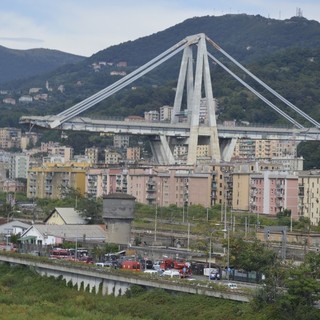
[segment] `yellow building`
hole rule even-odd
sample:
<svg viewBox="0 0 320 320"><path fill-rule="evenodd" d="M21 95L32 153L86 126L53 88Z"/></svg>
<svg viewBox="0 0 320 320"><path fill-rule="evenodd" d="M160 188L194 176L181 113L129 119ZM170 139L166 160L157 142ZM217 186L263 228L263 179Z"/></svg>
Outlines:
<svg viewBox="0 0 320 320"><path fill-rule="evenodd" d="M86 220L81 216L80 212L71 207L56 207L49 215L45 220L44 223L48 225L74 225L87 224Z"/></svg>
<svg viewBox="0 0 320 320"><path fill-rule="evenodd" d="M71 188L77 190L81 195L85 195L86 171L87 166L88 168L88 163L76 163L60 164L49 163L44 167L39 167L33 168L28 171L27 188L27 198L43 198L58 199L64 196L67 191Z"/></svg>
<svg viewBox="0 0 320 320"><path fill-rule="evenodd" d="M85 151L85 155L91 163L95 164L98 163L98 155L99 151L98 148L93 147L91 148L86 148Z"/></svg>
<svg viewBox="0 0 320 320"><path fill-rule="evenodd" d="M262 139L258 140L246 139L238 139L236 143L233 155L234 159L271 159L275 157L284 157L289 156L293 157L296 153L297 143L294 139L288 141L276 140L270 140Z"/></svg>
<svg viewBox="0 0 320 320"><path fill-rule="evenodd" d="M311 171L306 171L299 173L299 192L298 215L303 216L309 219L312 225L318 225L320 221L320 170L309 170Z"/></svg>
<svg viewBox="0 0 320 320"><path fill-rule="evenodd" d="M128 147L127 150L127 160L136 161L140 160L141 155L141 151L140 147Z"/></svg>
<svg viewBox="0 0 320 320"><path fill-rule="evenodd" d="M232 174L233 180L232 202L232 209L236 211L249 211L249 204L250 182L250 173L234 173Z"/></svg>

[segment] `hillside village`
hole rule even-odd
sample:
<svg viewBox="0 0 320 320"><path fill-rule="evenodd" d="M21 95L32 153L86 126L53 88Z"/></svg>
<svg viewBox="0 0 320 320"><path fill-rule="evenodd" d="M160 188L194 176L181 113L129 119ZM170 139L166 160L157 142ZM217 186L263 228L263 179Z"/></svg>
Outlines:
<svg viewBox="0 0 320 320"><path fill-rule="evenodd" d="M26 104L31 105L35 102L46 102L50 99L50 94L57 93L63 94L65 90L65 85L62 83L56 86L52 86L47 80L44 87L32 87L27 90L15 92L15 90L10 90L4 89L0 90L0 96L3 104L8 105L24 105ZM112 76L125 76L127 73L126 69L128 65L126 61L121 61L117 63L102 61L97 62L93 62L89 67L89 71L96 72L105 72ZM75 82L75 86L79 88L84 84L80 80Z"/></svg>

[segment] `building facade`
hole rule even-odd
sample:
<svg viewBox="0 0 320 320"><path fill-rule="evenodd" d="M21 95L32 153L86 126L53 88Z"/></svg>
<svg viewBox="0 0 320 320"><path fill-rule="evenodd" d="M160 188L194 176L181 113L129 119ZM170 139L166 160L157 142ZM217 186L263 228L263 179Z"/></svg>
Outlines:
<svg viewBox="0 0 320 320"><path fill-rule="evenodd" d="M309 171L304 171L299 174L299 207L298 205L299 210L298 215L309 219L312 225L318 225L320 221L320 170L311 170Z"/></svg>
<svg viewBox="0 0 320 320"><path fill-rule="evenodd" d="M27 188L27 198L43 198L58 199L65 196L65 195L71 188L77 190L81 195L85 195L86 169L89 164L81 164L78 163L74 164L48 164L43 167L38 167L30 169L28 173Z"/></svg>
<svg viewBox="0 0 320 320"><path fill-rule="evenodd" d="M250 211L256 213L260 213L275 216L278 212L282 212L285 210L290 210L293 219L298 219L298 176L290 174L286 172L274 172L266 171L258 174L252 174L250 181Z"/></svg>

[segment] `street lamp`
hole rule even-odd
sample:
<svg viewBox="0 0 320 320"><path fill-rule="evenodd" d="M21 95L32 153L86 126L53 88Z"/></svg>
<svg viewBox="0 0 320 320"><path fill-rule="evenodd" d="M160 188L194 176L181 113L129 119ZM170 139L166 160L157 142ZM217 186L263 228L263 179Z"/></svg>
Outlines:
<svg viewBox="0 0 320 320"><path fill-rule="evenodd" d="M211 270L211 266L212 250L212 235L214 231L213 230L210 234L209 245L209 265L208 280L210 281Z"/></svg>
<svg viewBox="0 0 320 320"><path fill-rule="evenodd" d="M227 280L229 280L229 276L230 262L230 239L229 228L225 228L224 230L223 228L223 231L227 237Z"/></svg>

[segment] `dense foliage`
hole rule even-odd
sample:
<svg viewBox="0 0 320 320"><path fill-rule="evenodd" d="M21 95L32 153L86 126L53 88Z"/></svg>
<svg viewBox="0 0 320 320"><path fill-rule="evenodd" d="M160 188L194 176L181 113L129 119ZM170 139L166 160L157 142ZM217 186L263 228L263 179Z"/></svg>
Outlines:
<svg viewBox="0 0 320 320"><path fill-rule="evenodd" d="M242 304L220 299L211 298L198 295L172 294L160 289L147 291L139 287L133 287L125 296L119 297L108 296L104 297L99 294L90 293L86 291L80 291L67 285L60 279L42 278L32 271L18 267L14 268L4 265L0 265L0 300L1 318L6 319L44 320L69 319L88 319L92 320L99 319L135 320L140 319L174 319L177 315L184 319L222 319L238 319L240 315L242 319L266 319L262 314L258 315L253 312L249 304Z"/></svg>
<svg viewBox="0 0 320 320"><path fill-rule="evenodd" d="M138 286L134 286L121 297L107 296L102 296L100 290L89 293L88 289L82 286L79 292L71 283L66 283L61 278L41 277L33 270L25 267L14 267L4 264L0 264L0 300L1 316L5 319L52 319L127 319L174 319L177 314L184 319L249 319L262 320L266 319L293 320L315 320L320 319L320 311L314 307L314 303L319 300L320 286L318 282L319 272L319 254L309 254L304 264L298 267L287 268L281 265L267 263L270 272L266 272L267 279L265 284L250 303L241 303L198 295L175 294L167 292L161 289L147 290ZM283 291L282 286L288 289Z"/></svg>

